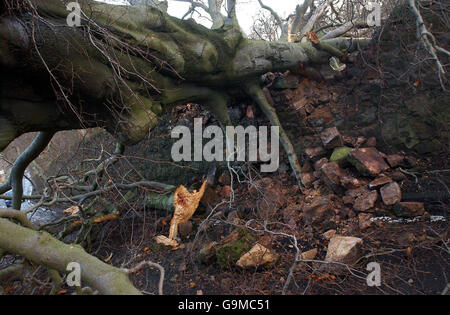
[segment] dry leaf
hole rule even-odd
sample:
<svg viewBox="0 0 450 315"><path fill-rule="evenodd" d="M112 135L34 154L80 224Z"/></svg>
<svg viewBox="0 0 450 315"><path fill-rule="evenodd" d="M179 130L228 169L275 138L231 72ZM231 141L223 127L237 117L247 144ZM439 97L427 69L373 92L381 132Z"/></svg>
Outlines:
<svg viewBox="0 0 450 315"><path fill-rule="evenodd" d="M319 44L319 38L318 38L316 33L313 31L309 31L311 32L307 32L307 38L312 42L315 44Z"/></svg>
<svg viewBox="0 0 450 315"><path fill-rule="evenodd" d="M64 210L63 209L63 213L68 214L71 216L76 216L79 211L80 210L78 206L72 206L68 208Z"/></svg>
<svg viewBox="0 0 450 315"><path fill-rule="evenodd" d="M92 222L96 223L100 223L106 221L111 221L117 219L120 213L119 211L115 211L117 212L113 215L110 215L104 216L93 220L95 221Z"/></svg>

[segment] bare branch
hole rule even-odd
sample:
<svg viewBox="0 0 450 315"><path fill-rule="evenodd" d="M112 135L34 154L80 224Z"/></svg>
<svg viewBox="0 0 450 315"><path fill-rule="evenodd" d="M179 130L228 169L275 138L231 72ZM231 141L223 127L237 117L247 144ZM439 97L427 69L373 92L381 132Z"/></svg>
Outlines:
<svg viewBox="0 0 450 315"><path fill-rule="evenodd" d="M436 52L437 50L446 54L450 56L450 52L438 46L434 37L433 34L428 31L418 8L416 7L415 0L409 0L409 4L413 12L416 17L416 22L418 30L418 35L421 40L424 47L429 52L436 64L438 70L438 74L442 89L445 90L443 83L442 75L445 74L445 70L438 57Z"/></svg>

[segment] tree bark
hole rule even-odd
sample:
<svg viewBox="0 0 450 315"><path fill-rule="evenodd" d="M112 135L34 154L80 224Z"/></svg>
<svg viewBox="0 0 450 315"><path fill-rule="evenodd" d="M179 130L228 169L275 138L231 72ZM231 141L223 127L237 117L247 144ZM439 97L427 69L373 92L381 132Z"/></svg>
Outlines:
<svg viewBox="0 0 450 315"><path fill-rule="evenodd" d="M25 132L59 130L91 127L96 126L104 127L125 144L133 144L143 139L147 131L156 125L158 115L171 106L191 102L208 105L212 109L222 113L226 102L214 105L219 98L224 99L242 91L243 82L254 79L269 71L283 71L301 63L328 62L329 53L319 50L310 43L273 43L249 40L244 37L238 25L226 23L212 31L192 21L183 21L169 16L164 12L154 7L130 6L117 6L81 0L83 11L82 27L66 27L67 12L60 0L26 0L32 7L26 11L0 17L0 109L0 151L16 137ZM339 50L351 50L356 48L358 40L339 38L327 41Z"/></svg>
<svg viewBox="0 0 450 315"><path fill-rule="evenodd" d="M80 264L81 270L81 279L83 283L97 290L102 294L113 295L125 294L128 295L135 295L142 294L133 285L130 281L126 272L107 264L85 252L79 245L68 245L61 242L54 238L49 233L35 231L15 224L6 219L0 218L0 248L10 252L18 254L36 263L58 271L62 273L67 273L67 265L71 262L76 262Z"/></svg>

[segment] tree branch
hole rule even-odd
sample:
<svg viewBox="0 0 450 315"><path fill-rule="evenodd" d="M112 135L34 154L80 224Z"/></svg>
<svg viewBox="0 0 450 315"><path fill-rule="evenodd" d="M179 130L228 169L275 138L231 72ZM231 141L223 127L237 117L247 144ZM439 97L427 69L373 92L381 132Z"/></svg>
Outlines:
<svg viewBox="0 0 450 315"><path fill-rule="evenodd" d="M137 295L142 294L133 285L130 281L126 272L107 264L85 252L84 249L76 245L68 245L56 239L46 232L39 232L15 224L6 219L0 219L0 247L8 251L22 256L38 264L58 271L62 273L67 273L67 265L71 262L76 262L80 264L81 270L81 280L92 288L97 289L101 294L116 295L124 294L131 295Z"/></svg>

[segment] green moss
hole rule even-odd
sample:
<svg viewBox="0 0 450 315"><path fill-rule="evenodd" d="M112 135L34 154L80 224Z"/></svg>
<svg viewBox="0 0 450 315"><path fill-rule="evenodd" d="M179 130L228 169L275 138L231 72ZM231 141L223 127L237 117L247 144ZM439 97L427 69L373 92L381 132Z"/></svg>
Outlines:
<svg viewBox="0 0 450 315"><path fill-rule="evenodd" d="M223 268L229 268L235 264L243 254L249 251L255 241L255 239L248 231L244 229L239 229L239 235L237 240L223 245L217 249L216 254L218 264Z"/></svg>
<svg viewBox="0 0 450 315"><path fill-rule="evenodd" d="M353 148L351 148L344 146L345 147L341 147L335 148L330 158L330 161L333 162L339 162L337 163L342 164L346 161L349 154L352 149Z"/></svg>

